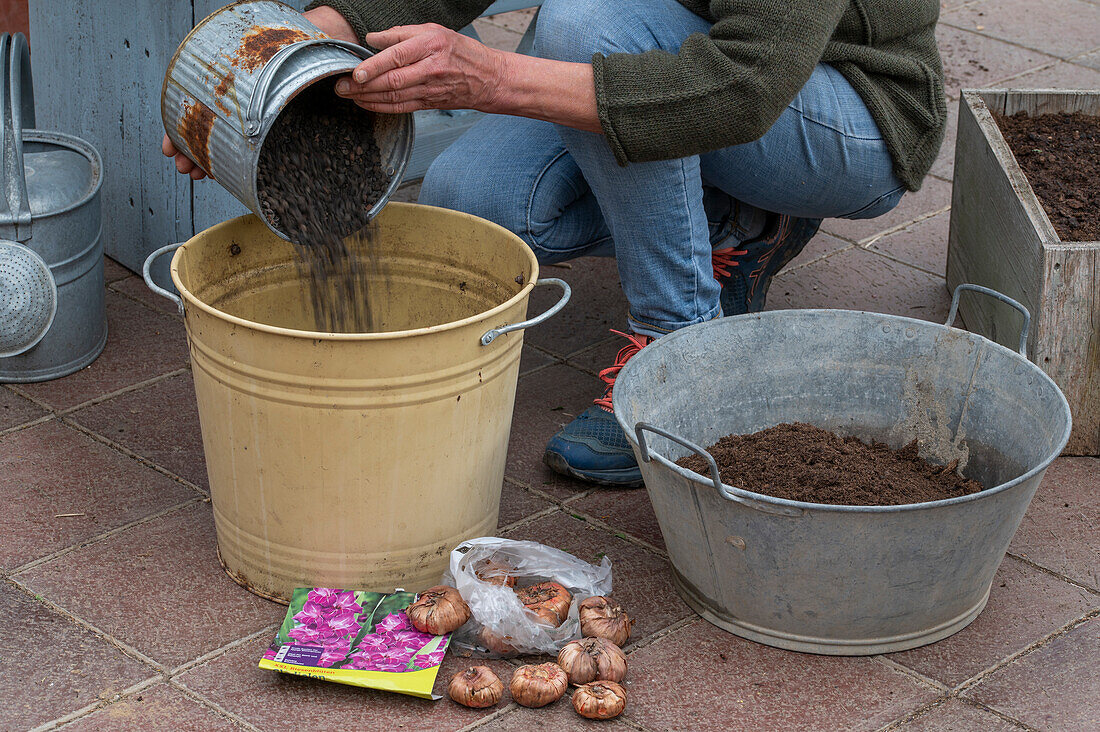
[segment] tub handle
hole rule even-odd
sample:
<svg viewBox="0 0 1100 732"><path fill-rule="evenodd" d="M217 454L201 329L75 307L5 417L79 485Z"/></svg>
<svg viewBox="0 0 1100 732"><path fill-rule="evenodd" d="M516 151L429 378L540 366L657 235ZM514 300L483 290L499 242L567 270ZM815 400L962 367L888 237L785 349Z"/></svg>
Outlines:
<svg viewBox="0 0 1100 732"><path fill-rule="evenodd" d="M262 116L263 108L271 84L278 70L288 58L303 47L317 45L328 45L348 50L361 59L365 59L373 55L370 50L351 42L328 38L317 38L299 41L283 47L272 56L264 66L259 75L250 96L245 115L245 134L252 140L262 131Z"/></svg>
<svg viewBox="0 0 1100 732"><path fill-rule="evenodd" d="M957 286L954 291L950 308L945 325L950 327L956 318L961 292L965 290L984 294L999 300L1011 306L1020 312L1024 318L1019 341L1018 353L1026 359L1027 355L1027 341L1031 316L1027 308L1017 301L995 290L975 284L964 283Z"/></svg>
<svg viewBox="0 0 1100 732"><path fill-rule="evenodd" d="M721 479L717 463L709 451L686 439L650 424L639 421L634 428L643 462L650 462L652 458L644 436L644 431L648 430L691 450L705 459L708 463L712 483L717 493L724 498L761 512L778 515L794 517L803 515L802 509L761 502L738 494L725 486Z"/></svg>
<svg viewBox="0 0 1100 732"><path fill-rule="evenodd" d="M553 285L561 288L563 292L561 297L555 305L536 317L522 322L490 330L483 334L480 339L481 345L486 346L490 344L498 337L504 334L534 326L545 321L557 313L567 304L571 296L571 288L565 281L555 278L544 278L536 281L535 286Z"/></svg>
<svg viewBox="0 0 1100 732"><path fill-rule="evenodd" d="M181 242L168 245L160 248L151 253L146 259L143 265L143 277L146 284L152 291L172 301L176 304L179 311L182 315L184 310L182 299L173 293L157 285L152 279L151 270L154 261L162 255L175 250L185 243Z"/></svg>

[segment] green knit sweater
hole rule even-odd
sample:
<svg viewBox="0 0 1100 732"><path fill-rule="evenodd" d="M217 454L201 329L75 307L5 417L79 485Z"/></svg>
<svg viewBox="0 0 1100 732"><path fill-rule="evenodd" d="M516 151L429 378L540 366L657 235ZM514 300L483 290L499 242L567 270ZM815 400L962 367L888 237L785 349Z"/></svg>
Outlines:
<svg viewBox="0 0 1100 732"><path fill-rule="evenodd" d="M940 0L678 0L684 7L714 23L708 35L692 34L676 54L660 51L632 54L596 55L592 58L599 117L607 139L620 164L682 157L756 140L768 130L807 81L818 62L828 63L845 76L864 100L883 135L894 161L894 173L910 190L917 190L938 153L944 134L946 114L942 68L934 34ZM359 35L399 25L434 22L456 29L467 25L490 5L492 0L319 0L309 6L329 5L342 14Z"/></svg>

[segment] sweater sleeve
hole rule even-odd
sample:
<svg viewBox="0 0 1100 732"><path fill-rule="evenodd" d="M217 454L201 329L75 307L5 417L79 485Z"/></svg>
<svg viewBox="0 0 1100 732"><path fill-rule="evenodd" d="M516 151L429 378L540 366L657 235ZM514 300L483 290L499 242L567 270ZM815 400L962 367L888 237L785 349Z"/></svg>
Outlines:
<svg viewBox="0 0 1100 732"><path fill-rule="evenodd" d="M766 133L809 79L848 4L847 0L716 0L710 3L710 13L716 20L708 34L689 35L676 54L663 51L629 54L594 55L593 62L598 111L602 127L619 164L683 157L752 141Z"/></svg>
<svg viewBox="0 0 1100 732"><path fill-rule="evenodd" d="M306 10L328 5L345 17L361 41L367 33L386 30L395 26L435 23L457 30L469 24L490 6L493 0L314 0L307 5Z"/></svg>

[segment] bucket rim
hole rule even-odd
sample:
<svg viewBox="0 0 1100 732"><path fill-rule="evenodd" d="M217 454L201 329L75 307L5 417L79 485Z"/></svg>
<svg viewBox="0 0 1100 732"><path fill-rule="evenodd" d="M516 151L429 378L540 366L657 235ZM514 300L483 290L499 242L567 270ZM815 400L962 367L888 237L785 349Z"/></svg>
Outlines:
<svg viewBox="0 0 1100 732"><path fill-rule="evenodd" d="M1045 471L1062 452L1069 440L1072 429L1072 414L1067 400L1061 389L1041 368L1015 351L976 333L934 322L903 316L875 312L840 309L807 308L778 310L719 318L690 326L662 337L657 342L673 342L689 329L700 328L722 321L756 319L781 319L791 315L872 316L930 329L960 332L989 348L998 349L1010 357L1025 364L1057 394L1066 422L1064 431L1051 453L1037 465L1014 479L969 495L926 502L880 506L828 504L785 499L754 492L723 483L730 493L745 499L789 510L845 513L896 513L937 508L966 503L1004 492L1026 482ZM677 465L662 454L651 450L650 458L671 469L680 476L704 487L713 489L713 482L700 474ZM619 389L613 395L614 414L628 441L636 451L639 447L633 428L626 421L621 399L614 398L624 390ZM644 365L644 348L638 355L627 362L619 376L620 381Z"/></svg>
<svg viewBox="0 0 1100 732"><path fill-rule="evenodd" d="M350 74L357 66L360 61L346 62L334 59L311 70L317 74L308 82L293 90L270 116L265 115L261 122L262 128L255 138L256 162L249 176L249 188L253 199L259 202L259 161L264 147L277 119L298 96L316 84L336 76ZM388 176L389 182L385 191L371 208L368 215L372 219L377 216L404 182L404 176L411 158L411 152L415 143L415 120L412 113L392 114L361 111L375 118L394 118L402 128L398 134L400 144L394 147L400 150L393 174ZM291 241L286 233L275 227L265 214L257 216L272 232L285 241ZM264 110L271 99L264 99ZM257 0L239 0L239 2L254 2Z"/></svg>
<svg viewBox="0 0 1100 732"><path fill-rule="evenodd" d="M253 4L261 0L235 0L212 11L200 20L187 32L168 62L161 86L161 120L167 132L168 122L164 105L164 101L168 83L180 55L184 48L199 31L216 17L241 5ZM295 12L294 8L279 0L262 0L285 6Z"/></svg>
<svg viewBox="0 0 1100 732"><path fill-rule="evenodd" d="M173 283L186 303L215 318L256 331L285 337L321 341L354 342L395 340L439 333L459 329L489 320L529 297L538 279L539 273L539 264L532 249L518 236L504 227L471 214L427 205L390 201L385 206L406 210L417 208L430 208L463 219L471 219L504 233L520 245L531 268L531 274L520 291L507 300L490 309L462 319L423 328L375 333L338 333L293 329L270 325L237 317L213 307L198 298L182 282L179 275L179 262L188 246L199 237L252 220L264 224L259 217L251 213L228 220L197 233L177 248L171 260L170 273Z"/></svg>

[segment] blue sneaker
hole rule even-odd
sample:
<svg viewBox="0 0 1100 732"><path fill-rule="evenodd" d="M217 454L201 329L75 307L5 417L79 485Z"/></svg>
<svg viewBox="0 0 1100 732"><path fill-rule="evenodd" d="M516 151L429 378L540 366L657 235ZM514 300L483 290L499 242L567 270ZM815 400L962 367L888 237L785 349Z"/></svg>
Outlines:
<svg viewBox="0 0 1100 732"><path fill-rule="evenodd" d="M551 438L544 453L544 462L556 472L600 485L619 487L640 487L643 483L641 473L630 445L612 412L612 393L616 377L626 362L655 338L612 331L627 338L631 342L619 351L614 364L600 372L600 377L607 385L603 395L594 401L594 406L590 407Z"/></svg>
<svg viewBox="0 0 1100 732"><path fill-rule="evenodd" d="M757 312L764 309L766 296L772 277L776 274L799 253L817 232L822 219L809 219L776 214L761 237L741 243L739 248L718 249L712 252L712 264L715 277L722 286L720 300L724 317Z"/></svg>

